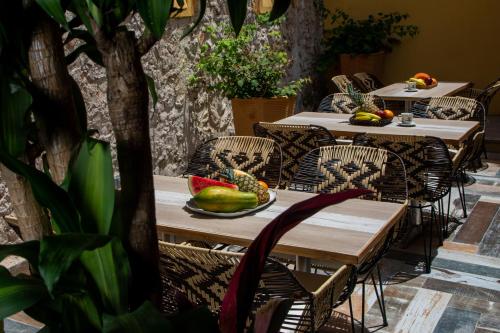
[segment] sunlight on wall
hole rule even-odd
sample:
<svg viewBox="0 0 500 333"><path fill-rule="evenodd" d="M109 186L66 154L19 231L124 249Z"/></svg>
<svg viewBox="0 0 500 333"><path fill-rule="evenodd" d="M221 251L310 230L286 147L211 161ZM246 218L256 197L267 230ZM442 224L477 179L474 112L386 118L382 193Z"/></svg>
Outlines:
<svg viewBox="0 0 500 333"><path fill-rule="evenodd" d="M343 9L355 18L364 18L370 13L398 11L402 13L409 13L410 17L406 22L418 25L421 32L413 39L406 39L387 56L384 75L381 79L385 84L404 80L417 72L428 72L440 80L445 81L473 81L476 87L482 88L490 82L500 76L500 7L500 0L431 0L412 1L390 0L324 0L325 6L332 11L336 8ZM490 108L490 113L500 115L500 93L494 100Z"/></svg>

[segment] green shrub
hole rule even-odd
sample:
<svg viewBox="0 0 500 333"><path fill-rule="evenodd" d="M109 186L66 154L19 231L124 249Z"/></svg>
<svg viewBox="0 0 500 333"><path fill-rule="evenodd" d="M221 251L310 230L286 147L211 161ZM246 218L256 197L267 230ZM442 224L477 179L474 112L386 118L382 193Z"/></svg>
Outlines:
<svg viewBox="0 0 500 333"><path fill-rule="evenodd" d="M268 98L278 96L294 96L309 79L301 79L282 85L282 79L290 63L286 50L286 45L278 28L279 20L269 23L267 15L259 15L254 23L244 25L239 35L235 36L229 24L211 25L204 29L208 40L202 45L200 57L196 73L190 77L190 85L205 86L208 90L219 92L229 98L244 98L261 97ZM266 29L269 37L261 43L256 42L257 34L260 29Z"/></svg>

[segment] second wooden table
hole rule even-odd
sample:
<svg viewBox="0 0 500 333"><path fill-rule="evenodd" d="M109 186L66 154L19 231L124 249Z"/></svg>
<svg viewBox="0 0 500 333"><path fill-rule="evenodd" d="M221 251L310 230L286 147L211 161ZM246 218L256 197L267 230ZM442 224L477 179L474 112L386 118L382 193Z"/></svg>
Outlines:
<svg viewBox="0 0 500 333"><path fill-rule="evenodd" d="M397 125L397 117L391 124L382 127L370 126L359 126L349 124L349 118L353 115L345 114L328 113L316 112L303 112L275 122L281 124L319 125L325 127L336 136L353 137L357 134L364 133L394 135L433 136L441 138L446 143L457 147L471 135L481 125L476 121L468 121L446 120L430 119L414 118L415 127L401 127Z"/></svg>

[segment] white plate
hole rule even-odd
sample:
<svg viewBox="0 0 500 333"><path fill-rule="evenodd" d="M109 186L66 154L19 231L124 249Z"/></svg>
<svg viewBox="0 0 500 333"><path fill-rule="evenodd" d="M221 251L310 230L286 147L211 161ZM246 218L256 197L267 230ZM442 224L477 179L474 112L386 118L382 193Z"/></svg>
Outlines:
<svg viewBox="0 0 500 333"><path fill-rule="evenodd" d="M404 127L415 127L416 125L417 124L413 122L408 124L403 123L399 122L398 124L397 122L397 126Z"/></svg>
<svg viewBox="0 0 500 333"><path fill-rule="evenodd" d="M270 197L269 201L266 203L258 206L252 209L245 209L237 212L227 213L211 212L197 207L195 202L192 199L186 202L186 208L194 212L206 215L222 217L236 217L245 215L262 209L268 206L276 200L276 191L268 190Z"/></svg>

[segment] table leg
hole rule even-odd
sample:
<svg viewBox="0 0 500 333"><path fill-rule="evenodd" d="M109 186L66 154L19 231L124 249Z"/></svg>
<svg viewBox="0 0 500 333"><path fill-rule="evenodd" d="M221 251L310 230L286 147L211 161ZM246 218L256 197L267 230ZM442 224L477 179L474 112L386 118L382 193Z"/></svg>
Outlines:
<svg viewBox="0 0 500 333"><path fill-rule="evenodd" d="M410 113L412 108L412 101L408 100L405 100L405 111L406 113Z"/></svg>
<svg viewBox="0 0 500 333"><path fill-rule="evenodd" d="M310 272L311 268L311 259L309 258L298 256L296 256L296 269L299 271L306 272Z"/></svg>

